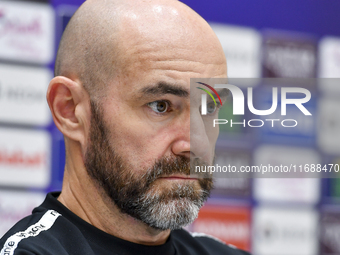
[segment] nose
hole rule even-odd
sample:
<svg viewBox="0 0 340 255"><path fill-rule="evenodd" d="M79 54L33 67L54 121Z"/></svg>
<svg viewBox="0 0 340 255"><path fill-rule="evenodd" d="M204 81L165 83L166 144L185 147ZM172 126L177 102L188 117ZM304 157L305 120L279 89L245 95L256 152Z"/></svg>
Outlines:
<svg viewBox="0 0 340 255"><path fill-rule="evenodd" d="M182 117L178 122L177 127L176 125L175 130L176 136L175 141L172 145L172 152L174 155L178 155L190 158L190 114L186 114L188 115Z"/></svg>
<svg viewBox="0 0 340 255"><path fill-rule="evenodd" d="M211 155L211 145L205 128L205 124L199 112L200 111L188 113L186 117L184 117L180 124L177 128L178 139L173 143L172 148L172 152L176 155L181 155L190 158L190 157L199 158L205 161L210 161Z"/></svg>
<svg viewBox="0 0 340 255"><path fill-rule="evenodd" d="M212 144L212 142L209 138L209 134L206 128L206 124L198 110L196 113L192 111L190 118L190 137L191 153L191 157L198 158L204 161L205 162L210 162L212 157L211 152L213 149L212 147L216 144Z"/></svg>

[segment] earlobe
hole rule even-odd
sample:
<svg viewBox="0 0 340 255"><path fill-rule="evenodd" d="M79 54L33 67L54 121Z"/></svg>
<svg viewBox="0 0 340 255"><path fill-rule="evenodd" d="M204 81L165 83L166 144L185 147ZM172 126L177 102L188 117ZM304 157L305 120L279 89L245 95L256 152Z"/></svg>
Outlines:
<svg viewBox="0 0 340 255"><path fill-rule="evenodd" d="M82 101L86 100L86 96L84 99L84 90L82 86L77 82L65 77L57 76L51 80L48 88L47 95L47 101L49 105L52 115L54 121L57 127L64 135L73 140L81 142L84 140L84 129L83 125L84 121L82 118L86 118L86 109L78 109L83 108L85 104Z"/></svg>

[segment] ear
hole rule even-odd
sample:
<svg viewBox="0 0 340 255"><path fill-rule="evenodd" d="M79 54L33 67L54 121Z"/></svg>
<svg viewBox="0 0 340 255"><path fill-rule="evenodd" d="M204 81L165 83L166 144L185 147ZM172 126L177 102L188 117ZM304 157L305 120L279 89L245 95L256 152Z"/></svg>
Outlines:
<svg viewBox="0 0 340 255"><path fill-rule="evenodd" d="M57 76L50 81L46 97L56 126L64 135L72 140L77 141L84 145L86 140L88 130L90 123L90 100L88 94L79 81L74 81L68 78L61 76Z"/></svg>

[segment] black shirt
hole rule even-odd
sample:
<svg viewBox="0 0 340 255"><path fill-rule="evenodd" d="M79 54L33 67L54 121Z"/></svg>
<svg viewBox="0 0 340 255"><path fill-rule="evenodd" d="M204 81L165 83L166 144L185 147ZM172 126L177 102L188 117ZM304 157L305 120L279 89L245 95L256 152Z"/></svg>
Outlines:
<svg viewBox="0 0 340 255"><path fill-rule="evenodd" d="M231 247L213 238L203 235L194 235L182 229L172 231L168 239L165 244L156 246L147 246L129 242L108 234L100 230L83 220L73 213L57 200L60 193L49 193L42 205L34 209L31 215L21 220L0 239L0 255L75 255L104 255L108 254L113 255L198 255L247 255L248 253Z"/></svg>

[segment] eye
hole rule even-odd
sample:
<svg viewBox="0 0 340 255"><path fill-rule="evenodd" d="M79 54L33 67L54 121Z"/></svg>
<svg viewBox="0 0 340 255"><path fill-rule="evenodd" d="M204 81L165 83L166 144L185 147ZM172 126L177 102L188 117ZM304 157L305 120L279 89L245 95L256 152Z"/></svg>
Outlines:
<svg viewBox="0 0 340 255"><path fill-rule="evenodd" d="M216 111L217 107L214 102L211 102L207 103L207 113L210 114L214 113Z"/></svg>
<svg viewBox="0 0 340 255"><path fill-rule="evenodd" d="M162 100L158 100L160 101L155 101L147 104L151 109L157 113L164 113L168 111L169 109L169 102Z"/></svg>

